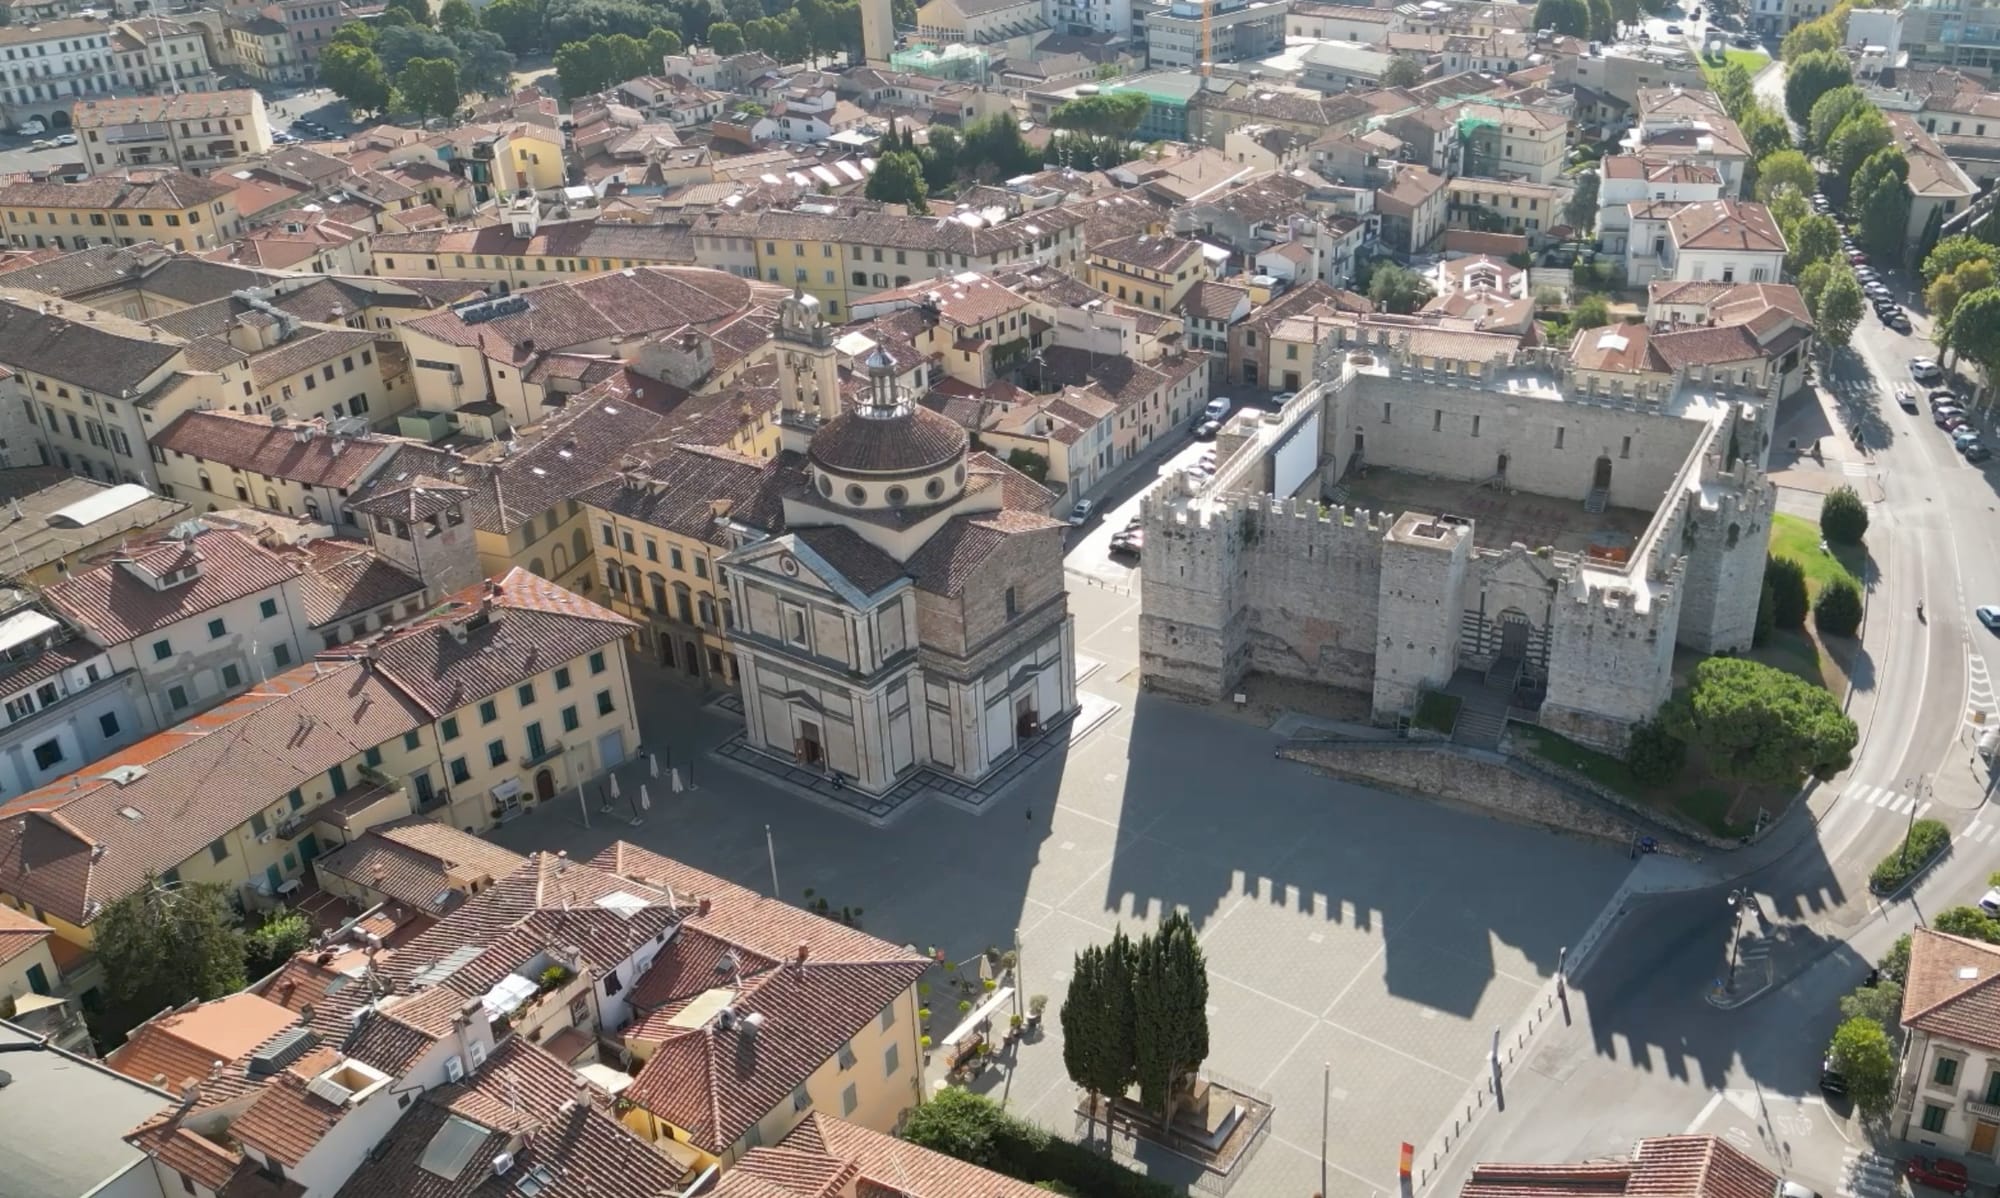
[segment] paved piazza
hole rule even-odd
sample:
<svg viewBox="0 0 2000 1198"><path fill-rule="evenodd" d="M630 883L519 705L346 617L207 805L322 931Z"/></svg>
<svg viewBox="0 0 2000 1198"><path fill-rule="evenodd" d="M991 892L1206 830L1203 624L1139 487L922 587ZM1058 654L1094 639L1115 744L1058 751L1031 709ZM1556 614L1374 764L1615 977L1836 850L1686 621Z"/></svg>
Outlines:
<svg viewBox="0 0 2000 1198"><path fill-rule="evenodd" d="M1340 1198L1393 1193L1398 1142L1424 1144L1478 1075L1495 1027L1510 1028L1552 972L1559 952L1594 920L1628 869L1623 853L1451 808L1336 783L1273 756L1274 734L1236 717L1136 693L1138 596L1072 579L1079 652L1103 663L1082 686L1123 705L1116 715L1017 783L979 816L925 801L879 829L699 755L691 793L649 783L652 809L636 828L625 805L581 828L575 803L558 803L503 828L497 838L516 850L565 848L582 857L620 836L769 893L765 827L771 827L782 894L796 903L809 886L835 906L862 907L869 932L964 958L1020 935L1026 991L1051 995L1047 1034L1020 1049L1012 1068L987 1073L996 1097L1066 1135L1074 1131L1074 1092L1063 1074L1056 1011L1072 955L1122 923L1135 932L1172 907L1186 907L1201 927L1211 975L1211 1069L1271 1094L1277 1109L1267 1140L1231 1185L1234 1195L1303 1197L1316 1190L1323 1062L1333 1064L1330 1186ZM648 746L682 762L730 737L733 718L644 666L636 676ZM1191 1176L1176 1158L1140 1153L1148 1168L1175 1181ZM952 1001L939 996L933 1034L950 1029ZM645 772L636 765L620 776L627 796Z"/></svg>

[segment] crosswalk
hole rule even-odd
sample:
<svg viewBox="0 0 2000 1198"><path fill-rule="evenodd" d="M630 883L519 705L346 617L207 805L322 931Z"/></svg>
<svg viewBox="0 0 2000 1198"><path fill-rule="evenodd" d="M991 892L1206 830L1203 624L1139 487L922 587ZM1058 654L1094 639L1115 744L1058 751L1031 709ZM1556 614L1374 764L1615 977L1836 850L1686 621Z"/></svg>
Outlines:
<svg viewBox="0 0 2000 1198"><path fill-rule="evenodd" d="M1984 808L1960 835L1961 840L1977 844L1985 844L1991 838L1995 844L2000 844L2000 828L1986 810Z"/></svg>
<svg viewBox="0 0 2000 1198"><path fill-rule="evenodd" d="M1899 1170L1896 1160L1876 1152L1849 1146L1843 1153L1842 1178L1836 1193L1842 1198L1889 1198L1899 1192Z"/></svg>
<svg viewBox="0 0 2000 1198"><path fill-rule="evenodd" d="M1745 965L1765 960L1770 957L1772 949L1770 938L1753 932L1747 933L1739 940L1737 952L1739 964Z"/></svg>
<svg viewBox="0 0 2000 1198"><path fill-rule="evenodd" d="M1868 477L1869 469L1867 462L1845 461L1842 464L1842 471L1845 476L1859 478Z"/></svg>
<svg viewBox="0 0 2000 1198"><path fill-rule="evenodd" d="M1928 800L1920 803L1913 796L1875 786L1857 784L1848 786L1845 797L1866 805L1887 810L1894 814L1903 815L1909 814L1914 807L1916 817L1921 818L1930 811L1932 805Z"/></svg>

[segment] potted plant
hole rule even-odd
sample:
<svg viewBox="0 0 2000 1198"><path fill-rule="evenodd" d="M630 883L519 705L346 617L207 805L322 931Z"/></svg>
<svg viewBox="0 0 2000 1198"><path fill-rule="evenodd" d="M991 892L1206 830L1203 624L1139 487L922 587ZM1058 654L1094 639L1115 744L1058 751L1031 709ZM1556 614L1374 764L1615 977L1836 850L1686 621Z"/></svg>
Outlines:
<svg viewBox="0 0 2000 1198"><path fill-rule="evenodd" d="M1019 1039L1023 1033L1024 1016L1018 1013L1009 1015L1009 1030L1008 1037L1010 1041Z"/></svg>
<svg viewBox="0 0 2000 1198"><path fill-rule="evenodd" d="M961 999L958 1004L958 1011L961 1016L968 1014L972 1008L972 1003L968 1000Z"/></svg>
<svg viewBox="0 0 2000 1198"><path fill-rule="evenodd" d="M1039 1027L1049 998L1041 993L1030 997L1028 1005L1029 1016L1028 1021L1031 1027Z"/></svg>
<svg viewBox="0 0 2000 1198"><path fill-rule="evenodd" d="M986 992L990 993L996 989L998 984L996 980L992 978L987 978L982 980L982 989Z"/></svg>
<svg viewBox="0 0 2000 1198"><path fill-rule="evenodd" d="M927 1026L932 1016L932 1011L930 1007L924 1006L919 1009L918 1013L920 1020Z"/></svg>

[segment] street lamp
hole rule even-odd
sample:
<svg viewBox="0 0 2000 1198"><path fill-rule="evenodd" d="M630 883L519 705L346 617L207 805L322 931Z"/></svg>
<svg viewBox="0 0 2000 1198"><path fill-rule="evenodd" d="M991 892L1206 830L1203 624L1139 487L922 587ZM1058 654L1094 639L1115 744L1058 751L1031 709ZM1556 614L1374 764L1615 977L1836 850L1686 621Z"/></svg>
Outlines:
<svg viewBox="0 0 2000 1198"><path fill-rule="evenodd" d="M1726 989L1733 993L1738 959L1738 947L1740 940L1740 923L1744 909L1752 899L1752 895L1748 888L1732 889L1727 896L1727 902L1732 910L1730 958L1726 985Z"/></svg>
<svg viewBox="0 0 2000 1198"><path fill-rule="evenodd" d="M1899 856L1899 869L1907 870L1907 856L1913 835L1916 812L1921 805L1922 788L1927 784L1927 778L1906 778L1905 788L1910 796L1909 818L1906 824L1906 833Z"/></svg>

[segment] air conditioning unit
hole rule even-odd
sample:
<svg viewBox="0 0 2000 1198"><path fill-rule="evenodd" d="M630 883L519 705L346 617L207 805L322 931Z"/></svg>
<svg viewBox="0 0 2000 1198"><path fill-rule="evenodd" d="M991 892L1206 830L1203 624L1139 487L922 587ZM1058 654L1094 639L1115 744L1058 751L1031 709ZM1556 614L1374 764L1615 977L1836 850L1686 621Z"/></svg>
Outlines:
<svg viewBox="0 0 2000 1198"><path fill-rule="evenodd" d="M270 842L273 838L273 831L267 830L256 835L256 842L261 844Z"/></svg>

